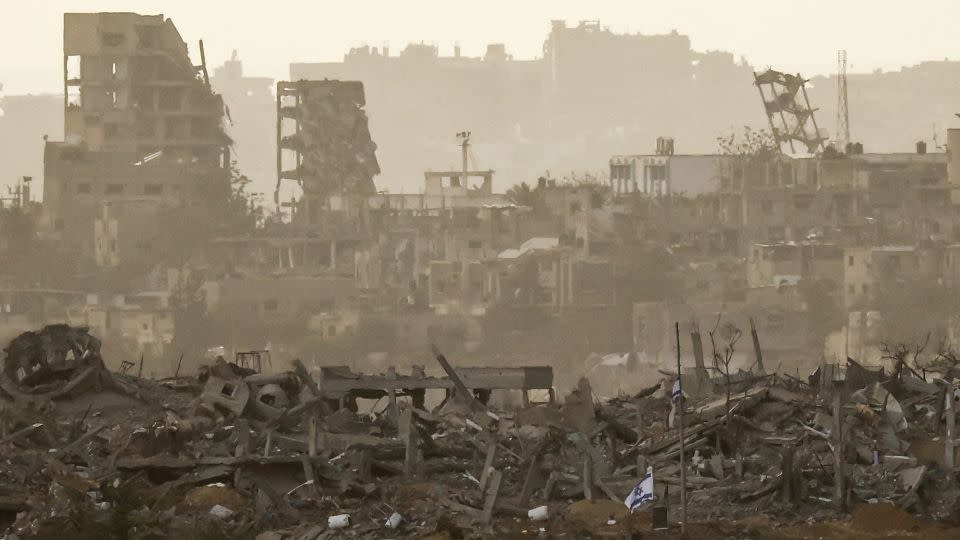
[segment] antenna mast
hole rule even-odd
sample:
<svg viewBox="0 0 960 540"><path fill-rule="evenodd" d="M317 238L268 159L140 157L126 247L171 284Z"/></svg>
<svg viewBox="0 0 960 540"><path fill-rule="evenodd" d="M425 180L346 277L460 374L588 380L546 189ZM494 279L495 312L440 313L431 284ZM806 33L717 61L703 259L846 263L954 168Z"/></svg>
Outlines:
<svg viewBox="0 0 960 540"><path fill-rule="evenodd" d="M837 142L838 146L837 150L844 151L847 144L851 142L850 136L848 103L847 84L847 50L838 50L837 58L838 64L838 90L837 123Z"/></svg>
<svg viewBox="0 0 960 540"><path fill-rule="evenodd" d="M472 134L470 131L457 132L457 137L460 141L460 145L462 149L462 171L461 186L467 186L468 168L468 155L470 143L470 138Z"/></svg>

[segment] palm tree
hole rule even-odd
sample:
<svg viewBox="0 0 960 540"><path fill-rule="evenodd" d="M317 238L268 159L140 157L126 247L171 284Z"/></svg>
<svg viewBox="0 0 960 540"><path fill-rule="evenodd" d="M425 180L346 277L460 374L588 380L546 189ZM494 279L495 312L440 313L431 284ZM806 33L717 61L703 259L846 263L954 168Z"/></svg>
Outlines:
<svg viewBox="0 0 960 540"><path fill-rule="evenodd" d="M534 207L539 205L541 196L540 187L533 188L525 182L521 182L507 190L506 195L507 199L519 206Z"/></svg>

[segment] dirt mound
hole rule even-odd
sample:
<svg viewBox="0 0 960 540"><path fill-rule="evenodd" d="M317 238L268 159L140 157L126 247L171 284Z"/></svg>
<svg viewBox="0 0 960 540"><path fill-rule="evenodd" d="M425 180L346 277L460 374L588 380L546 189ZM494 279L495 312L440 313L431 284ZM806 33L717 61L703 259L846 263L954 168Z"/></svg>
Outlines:
<svg viewBox="0 0 960 540"><path fill-rule="evenodd" d="M604 525L612 517L617 521L622 521L625 517L629 515L629 511L624 504L603 499L594 501L584 500L578 501L568 506L565 511L565 516L568 520L581 522L587 525Z"/></svg>
<svg viewBox="0 0 960 540"><path fill-rule="evenodd" d="M606 499L599 499L593 501L581 500L569 505L563 512L563 518L567 525L575 530L580 529L610 533L624 533L651 530L652 514L648 511L637 510L632 515L624 504ZM607 521L612 517L615 523L611 525Z"/></svg>
<svg viewBox="0 0 960 540"><path fill-rule="evenodd" d="M851 529L867 532L900 531L907 531L919 529L920 525L916 517L889 503L859 505L854 512L850 524Z"/></svg>

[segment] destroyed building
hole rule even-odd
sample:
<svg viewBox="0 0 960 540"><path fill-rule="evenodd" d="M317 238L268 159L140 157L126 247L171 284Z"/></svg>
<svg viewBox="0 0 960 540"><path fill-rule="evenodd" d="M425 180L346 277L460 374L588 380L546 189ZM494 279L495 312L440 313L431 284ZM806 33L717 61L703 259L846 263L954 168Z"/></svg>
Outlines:
<svg viewBox="0 0 960 540"><path fill-rule="evenodd" d="M738 326L753 316L760 330L785 341L777 354L820 357L824 329L809 330L810 315L820 308L838 314L876 311L874 298L845 302L849 284L861 295L875 286L842 266L842 250L936 243L916 251L931 254L924 277L936 280L950 271L949 247L955 235L950 168L946 154L922 149L909 153L793 154L779 151L753 155L676 153L672 137L660 137L654 152L619 153L609 159L609 183L592 177L555 179L548 173L534 182L500 194L492 168L480 167L471 149L482 151L483 139L458 130L462 166L423 171L418 193L376 190L380 158L366 114L382 104L381 88L367 104L367 82L318 78L280 82L272 103L278 122L268 130L277 147L277 210L246 230L220 230L185 272L199 276L204 315L217 322L236 350L274 345L288 356L316 341L347 347L357 357L405 355L420 341L445 335L479 355L513 355L508 335L532 354L538 344L573 340L577 346L560 346L555 362L579 366L588 355L643 353L631 313L635 306L658 306L667 313L693 313L673 306L677 296L704 320L723 310L738 314ZM105 110L100 89L135 99L154 83L156 117L174 100L166 88L189 88L182 106L194 112L193 90L219 102L209 88L203 66L193 67L177 38L182 79L132 84L138 55L110 67L108 76L69 77L75 45L67 46L68 88L80 89L79 109L69 99L66 112L82 112L84 91L91 91L87 112L70 118L71 137L82 144L50 143L45 209L50 228L63 237L84 237L69 245L106 271L148 262L163 240L155 229L163 208L188 200L200 174L225 174L225 151L215 163L180 154L194 139L174 144L163 129L112 143L94 119L141 118L150 125L139 105L126 112L121 98ZM108 291L71 310L71 321L117 329L150 348L172 335L167 318L178 281L158 278L172 269L156 267L141 271L124 291ZM600 43L611 55L640 55L657 36L618 36L593 23L574 28L554 27L557 88L565 87L593 44ZM214 73L236 99L265 100L266 79L244 76L236 57ZM110 25L173 28L168 19L101 14ZM475 68L512 61L495 50L483 62L461 59ZM661 36L683 58L690 46L682 35ZM87 70L111 63L111 55L93 48ZM369 52L370 69L391 65L397 57ZM427 49L406 52L403 61L433 62ZM521 333L506 322L522 315L537 324ZM368 344L348 333L363 335L373 327L387 339ZM112 35L99 41L120 50L130 42ZM151 30L140 29L135 43L150 43ZM131 147L167 145L144 156ZM222 104L200 116L222 118ZM575 88L555 95L578 95L596 90Z"/></svg>
<svg viewBox="0 0 960 540"><path fill-rule="evenodd" d="M108 205L136 204L144 200L157 204L198 204L208 199L225 198L229 190L230 142L222 130L223 101L211 91L205 64L195 65L189 55L187 46L171 20L161 15L147 16L130 13L64 14L64 142L47 141L44 153L44 223L51 234L75 246L81 256L94 257L94 223Z"/></svg>
<svg viewBox="0 0 960 540"><path fill-rule="evenodd" d="M237 55L208 77L202 42L197 65L169 18L105 12L64 16L64 141L45 144L44 236L60 239L59 262L88 257L63 288L19 284L0 287L0 320L9 336L0 371L0 534L19 538L79 535L160 538L206 534L263 540L317 540L321 538L618 537L658 530L698 537L857 536L956 537L960 513L955 425L960 264L960 130L949 130L947 151L921 143L908 153L863 152L862 145L826 146L801 76L769 71L748 78L749 66L724 53L695 53L686 35L615 34L597 22L553 23L541 60L515 62L502 46L491 46L483 58L441 57L436 46L413 45L397 56L367 46L351 51L342 64L294 65L289 82L244 75ZM232 169L224 119L243 124L244 145L266 138L275 185L274 207L263 210ZM675 152L723 134L729 118L751 118L736 106L770 83L784 88L760 92L765 113L794 113L811 131L769 117L773 137L738 146L732 134L713 155ZM505 148L527 167L546 158L560 168L587 156L610 175L519 176L494 170ZM219 214L197 222L166 211L213 201L239 208L241 226ZM391 165L380 180L380 144L390 157L431 149L413 175ZM652 152L622 144L653 130L663 133ZM166 260L155 257L172 239L195 247ZM41 237L25 226L20 236L3 237L0 248ZM276 113L275 122L251 136L247 125ZM699 123L688 139L672 138L690 117ZM249 112L269 104L270 114L229 114L231 102ZM730 75L745 76L742 91L731 93ZM15 204L31 207L22 187ZM547 140L549 153L527 152ZM532 92L505 99L518 87Z"/></svg>
<svg viewBox="0 0 960 540"><path fill-rule="evenodd" d="M544 108L540 88L542 73L542 61L513 59L502 43L488 45L484 54L478 57L466 56L456 47L452 56L442 56L436 46L423 43L411 43L399 51L384 47L361 46L350 49L339 62L296 62L289 65L291 81L333 79L363 82L368 105L366 109L371 118L390 118L391 122L373 121L370 132L379 145L378 157L389 177L383 177L392 192L415 192L425 164L437 161L437 151L451 135L467 126L484 136L478 151L488 163L505 164L520 136L542 134ZM533 155L518 159L522 168L503 171L511 178L539 173L542 156ZM440 103L445 104L443 114L435 106Z"/></svg>
<svg viewBox="0 0 960 540"><path fill-rule="evenodd" d="M294 180L304 192L298 202L299 207L294 214L294 221L306 225L317 225L323 210L341 210L355 216L364 208L364 197L376 193L373 177L381 172L375 155L376 145L371 139L364 108L365 102L363 84L359 82L323 81L302 81L277 83L277 193L274 201L280 205L279 192L282 180ZM292 160L283 158L292 152Z"/></svg>
<svg viewBox="0 0 960 540"><path fill-rule="evenodd" d="M959 240L950 152L929 152L921 141L911 153L865 153L854 143L844 153L792 154L785 140L780 152L773 145L750 153L720 153L712 155L713 170L676 167L684 157L671 154L672 140L660 139L655 153L612 156L609 161L613 207L621 234L652 239L669 246L674 260L687 267L677 273L684 286L677 292L703 325L711 316L741 314L737 325L742 328L747 315L756 319L758 326L771 335L782 350L771 354L810 365L826 354L873 355L897 319L896 303L929 285L949 297L952 246ZM956 322L938 307L922 320L934 335L955 335ZM669 304L644 299L634 309L666 310L681 319L692 315L686 309L668 308ZM635 344L654 356L663 347L644 337ZM918 332L916 324L898 335ZM896 290L906 291L904 298L894 299ZM826 350L811 345L826 340Z"/></svg>
<svg viewBox="0 0 960 540"><path fill-rule="evenodd" d="M752 243L801 241L807 239L833 239L854 244L869 242L908 243L936 237L949 242L954 241L956 224L949 200L955 189L947 170L947 154L922 151L915 153L854 153L837 158L815 155L773 154L765 156L736 156L721 154L699 157L702 165L686 168L676 164L687 156L653 154L610 157L611 189L624 201L653 199L663 197L673 205L700 204L700 209L689 208L693 223L699 222L702 235L714 234L716 225L744 251ZM674 213L685 220L684 209Z"/></svg>
<svg viewBox="0 0 960 540"><path fill-rule="evenodd" d="M185 159L206 162L220 162L225 144L221 129L222 99L210 91L205 65L194 65L188 54L188 48L171 20L160 15L146 16L129 13L64 14L64 51L65 131L66 143L84 143L90 151L131 151L146 155L163 150Z"/></svg>

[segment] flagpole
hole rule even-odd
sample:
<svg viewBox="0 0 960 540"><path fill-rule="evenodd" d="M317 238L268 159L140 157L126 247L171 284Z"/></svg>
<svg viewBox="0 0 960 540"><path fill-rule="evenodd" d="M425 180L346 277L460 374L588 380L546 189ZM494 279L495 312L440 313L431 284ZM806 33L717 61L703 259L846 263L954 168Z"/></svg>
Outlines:
<svg viewBox="0 0 960 540"><path fill-rule="evenodd" d="M679 322L675 322L677 353L677 378L680 394L678 401L679 415L679 421L678 421L680 440L680 478L681 512L681 534L686 534L687 514L686 494L685 455L683 401L681 371L681 358L680 343Z"/></svg>

